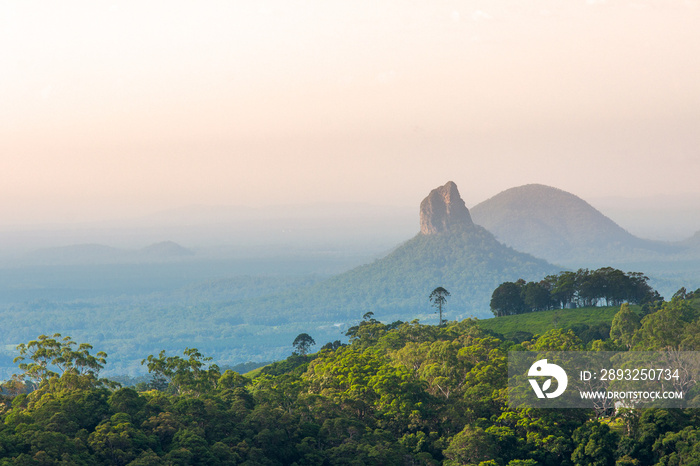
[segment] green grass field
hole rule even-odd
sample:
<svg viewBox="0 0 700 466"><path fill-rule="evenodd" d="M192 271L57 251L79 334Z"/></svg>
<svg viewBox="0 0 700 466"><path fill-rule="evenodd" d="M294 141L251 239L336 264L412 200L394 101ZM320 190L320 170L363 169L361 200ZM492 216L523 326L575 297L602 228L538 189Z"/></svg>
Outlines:
<svg viewBox="0 0 700 466"><path fill-rule="evenodd" d="M614 315L620 310L619 306L612 307L594 307L571 309L562 309L499 317L479 321L480 327L503 335L507 337L517 332L528 332L534 335L540 335L551 329L557 328L566 329L579 325L595 326L602 323L611 325ZM632 306L632 310L638 310L638 306Z"/></svg>

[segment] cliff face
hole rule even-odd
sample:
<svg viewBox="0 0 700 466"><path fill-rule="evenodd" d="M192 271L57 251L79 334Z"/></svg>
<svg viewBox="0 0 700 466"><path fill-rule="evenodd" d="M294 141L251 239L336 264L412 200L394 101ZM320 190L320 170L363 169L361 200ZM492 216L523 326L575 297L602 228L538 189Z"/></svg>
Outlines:
<svg viewBox="0 0 700 466"><path fill-rule="evenodd" d="M422 234L427 235L438 234L450 230L456 226L470 227L474 225L471 218L470 213L460 195L455 183L451 181L444 185L433 190L430 193L420 204L420 226Z"/></svg>

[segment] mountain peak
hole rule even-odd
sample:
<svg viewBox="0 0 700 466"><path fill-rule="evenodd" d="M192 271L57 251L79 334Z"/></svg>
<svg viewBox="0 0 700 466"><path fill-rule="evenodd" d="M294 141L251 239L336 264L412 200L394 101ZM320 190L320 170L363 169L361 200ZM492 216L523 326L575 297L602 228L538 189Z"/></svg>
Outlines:
<svg viewBox="0 0 700 466"><path fill-rule="evenodd" d="M425 235L438 234L449 230L456 226L471 227L473 224L470 213L460 195L457 186L454 182L450 181L442 186L432 190L428 196L420 203L420 221L421 233Z"/></svg>
<svg viewBox="0 0 700 466"><path fill-rule="evenodd" d="M188 256L193 254L192 251L172 241L162 241L151 245L141 249L141 253L151 256L168 257Z"/></svg>
<svg viewBox="0 0 700 466"><path fill-rule="evenodd" d="M525 252L552 262L572 267L584 265L591 267L620 264L625 262L656 257L660 254L675 253L677 247L636 237L579 197L560 189L538 184L529 184L504 191L472 208L471 213L476 224L482 226L492 233L501 241L517 250Z"/></svg>

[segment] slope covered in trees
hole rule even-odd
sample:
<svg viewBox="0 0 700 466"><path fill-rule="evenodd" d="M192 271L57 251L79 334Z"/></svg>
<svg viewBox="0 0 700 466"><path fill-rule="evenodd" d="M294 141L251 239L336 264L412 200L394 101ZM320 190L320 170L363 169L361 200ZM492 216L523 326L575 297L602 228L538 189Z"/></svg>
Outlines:
<svg viewBox="0 0 700 466"><path fill-rule="evenodd" d="M447 316L484 315L492 289L502 281L523 276L531 277L538 273L553 273L556 269L544 261L514 250L500 243L485 229L474 224L455 183L450 182L432 190L421 203L419 211L421 230L415 237L399 246L385 257L336 276L309 289L268 298L263 305L256 304L256 312L274 316L284 309L303 309L309 320L353 320L370 310L383 319L409 319L425 316L428 305L427 298L436 286L443 286L453 294Z"/></svg>
<svg viewBox="0 0 700 466"><path fill-rule="evenodd" d="M508 351L523 350L696 350L699 346L696 308L681 298L659 305L640 321L623 306L612 321L611 338L583 343L572 331L554 328L519 344L485 333L473 319L438 327L411 323L382 324L369 316L352 329L350 345L327 345L316 354L296 355L262 369L254 379L220 369L195 349L186 349L182 356L162 354L149 356L144 361L154 377L150 384L122 389L99 376L108 361L108 355L92 354L92 348L55 335L27 342L19 376L4 385L0 415L0 443L3 464L65 464L156 465L160 464L369 465L474 465L490 466L624 464L696 464L700 459L697 410L670 409L622 410L616 413L581 410L512 409L507 404L506 388Z"/></svg>
<svg viewBox="0 0 700 466"><path fill-rule="evenodd" d="M432 314L428 297L435 286L444 286L452 295L445 316L451 318L470 315L485 316L491 293L500 282L525 277L533 279L558 271L555 267L541 260L502 245L489 232L477 226L466 228L456 228L448 232L434 235L420 234L398 247L385 257L338 275L304 290L264 298L256 303L244 303L256 309L259 316L276 314L287 309L304 309L304 315L311 320L329 320L344 321L357 319L369 309L384 320L409 319Z"/></svg>

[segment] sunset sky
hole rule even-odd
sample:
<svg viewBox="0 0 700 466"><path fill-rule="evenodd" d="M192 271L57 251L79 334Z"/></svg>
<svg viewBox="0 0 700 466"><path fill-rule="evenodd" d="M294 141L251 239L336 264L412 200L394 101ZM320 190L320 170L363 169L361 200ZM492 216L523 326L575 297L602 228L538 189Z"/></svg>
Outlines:
<svg viewBox="0 0 700 466"><path fill-rule="evenodd" d="M677 195L700 195L700 1L510 0L389 0L373 2L302 0L240 1L16 1L0 3L0 217L4 225L104 220L189 205L251 205L351 202L416 206L429 190L453 179L470 206L510 187L536 182L555 186L583 197Z"/></svg>

